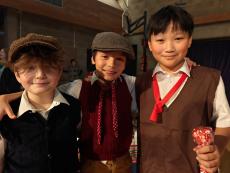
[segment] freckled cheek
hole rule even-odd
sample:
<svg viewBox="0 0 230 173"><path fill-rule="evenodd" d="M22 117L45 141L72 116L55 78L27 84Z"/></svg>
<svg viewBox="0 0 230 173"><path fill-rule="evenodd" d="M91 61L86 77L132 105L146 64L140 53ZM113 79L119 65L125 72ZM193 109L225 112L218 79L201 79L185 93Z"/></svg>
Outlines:
<svg viewBox="0 0 230 173"><path fill-rule="evenodd" d="M31 80L32 82L34 78L33 75L29 74L25 75L24 75L20 77L22 82L29 83L31 83Z"/></svg>
<svg viewBox="0 0 230 173"><path fill-rule="evenodd" d="M23 79L21 78L20 82L23 87L30 87L33 82L33 80Z"/></svg>

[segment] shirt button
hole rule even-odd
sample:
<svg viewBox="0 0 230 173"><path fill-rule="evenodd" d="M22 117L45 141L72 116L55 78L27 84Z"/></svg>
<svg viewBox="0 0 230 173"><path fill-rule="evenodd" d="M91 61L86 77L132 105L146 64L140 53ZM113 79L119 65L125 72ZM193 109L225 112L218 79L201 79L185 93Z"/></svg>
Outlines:
<svg viewBox="0 0 230 173"><path fill-rule="evenodd" d="M50 154L49 154L46 156L50 159L52 159L52 155Z"/></svg>
<svg viewBox="0 0 230 173"><path fill-rule="evenodd" d="M50 129L47 125L45 128L46 131L49 131Z"/></svg>

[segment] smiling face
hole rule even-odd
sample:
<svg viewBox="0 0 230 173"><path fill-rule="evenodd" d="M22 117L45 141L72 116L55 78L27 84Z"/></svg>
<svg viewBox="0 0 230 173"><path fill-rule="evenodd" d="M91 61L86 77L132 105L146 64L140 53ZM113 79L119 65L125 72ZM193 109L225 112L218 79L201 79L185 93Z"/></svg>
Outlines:
<svg viewBox="0 0 230 173"><path fill-rule="evenodd" d="M184 61L184 57L186 56L188 49L191 45L192 41L192 37L187 33L182 31L178 28L173 27L173 23L170 23L164 33L152 34L148 42L148 44L149 48L153 55L156 60L160 65L162 69L169 73L174 72L180 68L183 65Z"/></svg>
<svg viewBox="0 0 230 173"><path fill-rule="evenodd" d="M48 64L42 64L32 60L28 62L25 66L20 67L15 71L15 75L18 81L23 87L27 92L28 96L30 99L35 96L37 97L52 96L54 93L56 86L57 86L62 73L61 69L54 66L52 66Z"/></svg>
<svg viewBox="0 0 230 173"><path fill-rule="evenodd" d="M124 53L117 51L113 52L109 52L97 51L96 52L94 57L92 57L92 64L94 64L96 68L96 72L99 78L105 81L111 81L115 80L121 75L125 68L126 64L126 57Z"/></svg>

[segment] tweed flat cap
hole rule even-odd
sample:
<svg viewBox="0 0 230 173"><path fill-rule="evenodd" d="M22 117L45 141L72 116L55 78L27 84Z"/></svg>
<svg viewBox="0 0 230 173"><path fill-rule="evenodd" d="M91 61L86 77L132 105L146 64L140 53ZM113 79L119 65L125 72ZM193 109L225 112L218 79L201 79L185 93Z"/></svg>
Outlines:
<svg viewBox="0 0 230 173"><path fill-rule="evenodd" d="M15 57L19 51L23 48L28 47L26 46L36 45L40 45L48 47L55 50L61 51L62 49L61 45L60 44L56 38L52 36L43 35L34 33L30 33L23 37L22 37L12 42L9 49L8 56L8 60L12 62L16 60L19 57Z"/></svg>
<svg viewBox="0 0 230 173"><path fill-rule="evenodd" d="M127 39L121 35L113 32L102 32L100 33L99 33L94 37L91 48L92 48L92 51L96 50L103 51L120 51L128 54L128 58L131 59L135 59L134 53L133 49L131 45Z"/></svg>

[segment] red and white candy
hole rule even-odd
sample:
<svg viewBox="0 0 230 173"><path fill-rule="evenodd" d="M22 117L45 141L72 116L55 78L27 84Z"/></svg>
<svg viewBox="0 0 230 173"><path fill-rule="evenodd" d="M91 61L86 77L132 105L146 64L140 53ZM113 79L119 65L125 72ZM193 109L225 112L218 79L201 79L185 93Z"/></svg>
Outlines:
<svg viewBox="0 0 230 173"><path fill-rule="evenodd" d="M211 127L198 127L193 129L192 134L194 141L195 142L200 146L203 146L211 144L214 142L214 135L213 131ZM207 171L206 171L201 168L200 171L200 173L207 173Z"/></svg>

